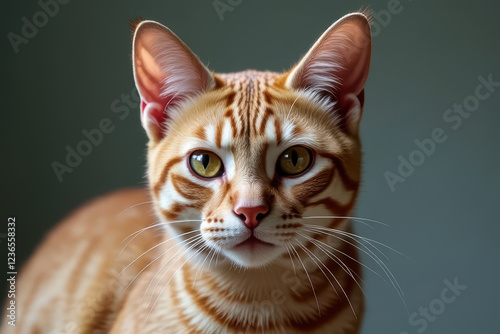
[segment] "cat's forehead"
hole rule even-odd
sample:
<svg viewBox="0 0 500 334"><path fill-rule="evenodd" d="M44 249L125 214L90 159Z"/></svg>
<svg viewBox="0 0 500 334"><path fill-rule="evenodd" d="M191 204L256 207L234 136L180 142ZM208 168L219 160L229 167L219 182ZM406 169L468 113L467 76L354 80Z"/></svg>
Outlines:
<svg viewBox="0 0 500 334"><path fill-rule="evenodd" d="M265 135L267 129L268 135L276 137L278 141L282 135L280 127L276 128L275 124L278 120L273 109L273 97L272 88L280 75L272 72L246 71L236 73L224 74L218 75L223 82L228 93L225 97L226 101L226 108L224 112L225 121L229 121L233 131L234 137L247 137L257 138Z"/></svg>
<svg viewBox="0 0 500 334"><path fill-rule="evenodd" d="M282 74L273 72L247 71L234 73L224 74L217 74L217 79L221 81L223 93L210 112L213 116L209 118L202 126L204 131L198 131L218 147L239 145L237 146L245 146L249 149L269 144L279 146L286 140L296 137L301 127L301 117L294 117L293 113L297 112L298 106L291 112L291 108L296 96L282 86ZM307 139L306 135L303 139Z"/></svg>

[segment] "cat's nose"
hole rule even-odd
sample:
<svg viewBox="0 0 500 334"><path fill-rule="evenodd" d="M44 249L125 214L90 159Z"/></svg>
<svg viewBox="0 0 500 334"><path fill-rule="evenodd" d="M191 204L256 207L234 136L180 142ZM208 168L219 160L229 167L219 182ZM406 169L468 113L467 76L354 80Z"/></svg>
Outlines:
<svg viewBox="0 0 500 334"><path fill-rule="evenodd" d="M233 212L241 219L248 228L252 230L256 228L269 212L269 207L266 205L259 205L261 206L245 207L236 207Z"/></svg>

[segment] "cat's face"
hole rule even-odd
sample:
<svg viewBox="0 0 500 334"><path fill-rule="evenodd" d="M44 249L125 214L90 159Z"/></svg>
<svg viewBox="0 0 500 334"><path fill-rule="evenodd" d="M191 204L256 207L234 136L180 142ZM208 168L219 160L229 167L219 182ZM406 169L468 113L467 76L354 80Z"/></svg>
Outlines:
<svg viewBox="0 0 500 334"><path fill-rule="evenodd" d="M369 46L358 47L359 40L366 44L366 18L359 16L341 20L330 28L292 71L283 74L251 71L222 75L211 74L172 33L155 23L145 21L139 25L134 41L135 78L143 100L142 120L150 138L148 157L148 176L157 213L166 224L169 234L185 245L193 259L200 261L218 252L227 261L242 267L258 267L274 262L290 263L289 252L294 248L308 247L318 237L310 225L347 229L347 221L340 219L322 219L317 217L334 216L347 217L355 202L360 175L360 149L357 131L363 100L363 88L368 68ZM358 49L342 62L346 42ZM338 41L344 36L348 41Z"/></svg>

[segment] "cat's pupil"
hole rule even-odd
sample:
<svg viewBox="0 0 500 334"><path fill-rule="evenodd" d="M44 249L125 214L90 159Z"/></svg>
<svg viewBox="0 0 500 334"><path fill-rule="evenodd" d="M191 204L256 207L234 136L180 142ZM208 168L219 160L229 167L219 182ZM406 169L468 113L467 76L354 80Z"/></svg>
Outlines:
<svg viewBox="0 0 500 334"><path fill-rule="evenodd" d="M291 157L292 165L293 163L294 167L297 165L298 159L298 152L297 154L296 150L292 150Z"/></svg>
<svg viewBox="0 0 500 334"><path fill-rule="evenodd" d="M202 162L204 169L207 169L207 167L210 161L210 156L208 154L204 154L202 157Z"/></svg>

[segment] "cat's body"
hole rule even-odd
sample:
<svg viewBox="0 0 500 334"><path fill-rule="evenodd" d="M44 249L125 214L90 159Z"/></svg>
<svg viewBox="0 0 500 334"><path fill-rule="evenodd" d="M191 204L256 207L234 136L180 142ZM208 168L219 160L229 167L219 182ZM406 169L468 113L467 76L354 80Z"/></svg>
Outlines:
<svg viewBox="0 0 500 334"><path fill-rule="evenodd" d="M331 27L293 70L284 74L252 71L216 75L208 71L177 37L157 23L147 21L140 24L134 38L135 79L142 97L142 121L150 139L148 157L148 174L151 200L145 190L133 190L109 195L78 211L50 235L24 269L19 282L18 333L91 333L358 333L363 311L360 270L349 219L358 193L362 155L357 134L370 55L369 26L364 14L355 14L345 17ZM4 324L5 333L14 332L12 328Z"/></svg>

